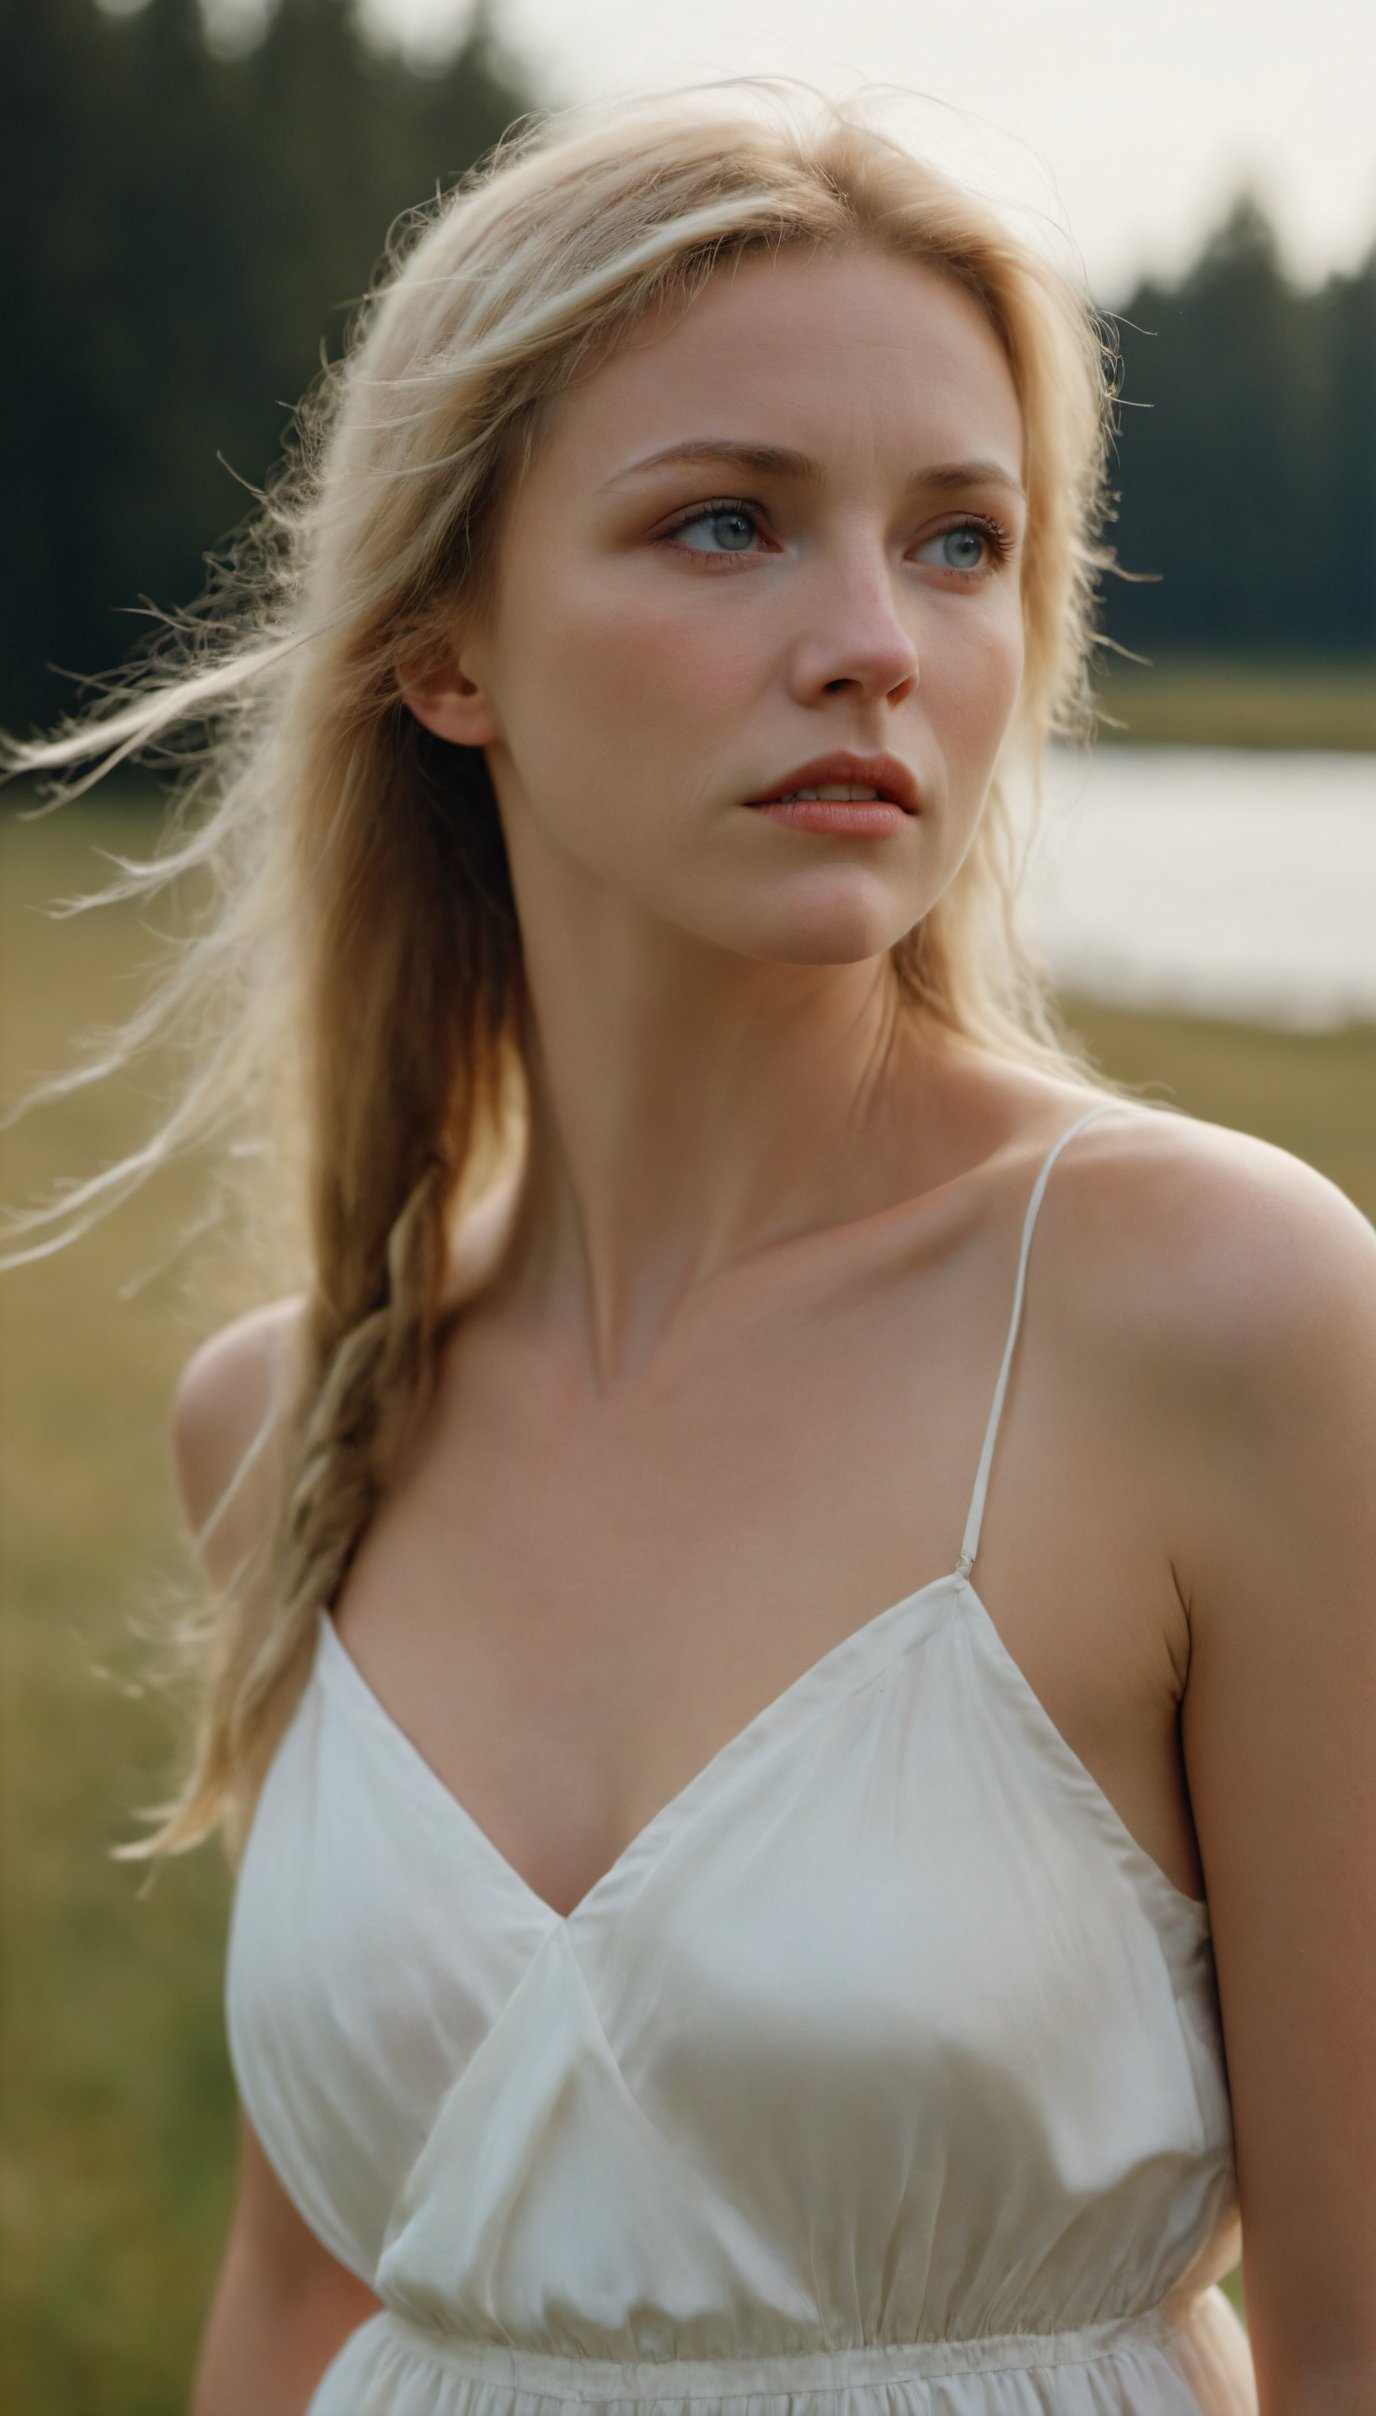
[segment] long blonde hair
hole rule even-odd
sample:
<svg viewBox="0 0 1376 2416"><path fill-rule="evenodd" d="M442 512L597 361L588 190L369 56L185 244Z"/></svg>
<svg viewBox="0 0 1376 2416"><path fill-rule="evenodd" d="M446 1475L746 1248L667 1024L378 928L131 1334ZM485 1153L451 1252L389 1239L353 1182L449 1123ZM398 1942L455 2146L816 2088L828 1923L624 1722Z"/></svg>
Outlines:
<svg viewBox="0 0 1376 2416"><path fill-rule="evenodd" d="M192 1069L154 1141L16 1227L69 1220L68 1241L173 1153L229 1134L222 1167L248 1178L260 1231L266 1186L301 1223L306 1300L290 1375L253 1449L274 1438L271 1515L229 1584L180 1608L174 1641L197 1691L189 1772L152 1834L114 1849L124 1859L183 1852L217 1829L237 1862L266 1767L308 1675L319 1607L331 1600L431 1385L448 1323L443 1301L454 1222L520 1161L529 1027L519 926L485 756L433 741L401 702L398 666L423 651L456 603L479 618L494 593L494 527L538 444L544 407L665 301L689 301L722 263L759 250L872 246L951 275L980 302L1003 344L1022 406L1029 505L1022 575L1026 670L973 846L948 890L890 955L905 1004L989 1051L1114 1091L1059 1023L1048 978L1016 925L1020 857L1010 801L1021 777L1037 804L1045 740L1092 737L1094 614L1115 388L1109 332L1081 289L976 195L865 121L862 109L811 93L813 122L749 112L738 99L692 110L673 92L522 121L442 199L407 222L355 318L346 351L302 403L289 456L205 599L89 713L38 744L6 744L9 771L82 773L53 788L58 805L183 728L210 729L174 794L161 850L94 901L147 896L188 873L210 874L213 908L92 1073L109 1073L162 1036L193 1036ZM0 1262L11 1267L62 1245L52 1239Z"/></svg>

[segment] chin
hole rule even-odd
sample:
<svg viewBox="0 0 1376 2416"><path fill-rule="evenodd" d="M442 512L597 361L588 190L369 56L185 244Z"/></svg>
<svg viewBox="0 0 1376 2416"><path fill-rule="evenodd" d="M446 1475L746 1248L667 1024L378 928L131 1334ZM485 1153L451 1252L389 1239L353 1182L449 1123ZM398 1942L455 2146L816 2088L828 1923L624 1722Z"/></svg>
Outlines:
<svg viewBox="0 0 1376 2416"><path fill-rule="evenodd" d="M884 957L911 926L911 918L896 917L890 904L888 912L866 911L857 900L844 905L837 903L829 910L817 907L805 914L761 917L750 933L736 933L730 943L760 961L804 965L852 965Z"/></svg>

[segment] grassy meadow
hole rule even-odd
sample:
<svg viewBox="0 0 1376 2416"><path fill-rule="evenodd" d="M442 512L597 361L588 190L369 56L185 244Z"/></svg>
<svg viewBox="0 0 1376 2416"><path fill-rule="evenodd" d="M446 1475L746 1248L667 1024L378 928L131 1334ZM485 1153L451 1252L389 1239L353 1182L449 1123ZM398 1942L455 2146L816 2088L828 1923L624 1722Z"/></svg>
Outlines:
<svg viewBox="0 0 1376 2416"><path fill-rule="evenodd" d="M234 2112L220 2004L228 1880L215 1847L171 1864L147 1890L143 1866L112 1863L107 1852L169 1784L168 1710L137 1685L142 1650L133 1631L191 1571L172 1492L166 1421L175 1375L192 1347L232 1307L218 1278L213 1313L192 1258L164 1265L202 1200L194 1166L164 1172L71 1247L0 1279L0 1512L4 1589L0 1637L0 2072L3 2076L3 2158L0 2162L0 2407L11 2416L182 2416L231 2196ZM85 800L36 822L0 821L0 1101L68 1063L81 1036L123 1019L155 954L146 925L126 906L51 922L41 910L112 877L92 847L151 853L156 826L147 808ZM1071 1015L1104 1064L1204 1117L1271 1137L1322 1169L1376 1216L1376 1030L1294 1036L1075 1004ZM157 1068L142 1068L137 1081L97 1085L40 1110L0 1137L0 1197L12 1208L105 1164L152 1128Z"/></svg>
<svg viewBox="0 0 1376 2416"><path fill-rule="evenodd" d="M1103 727L1102 742L1376 752L1376 663L1369 659L1305 663L1288 657L1270 664L1255 657L1157 656L1143 664L1107 652L1101 659L1095 682L1103 710L1121 727Z"/></svg>

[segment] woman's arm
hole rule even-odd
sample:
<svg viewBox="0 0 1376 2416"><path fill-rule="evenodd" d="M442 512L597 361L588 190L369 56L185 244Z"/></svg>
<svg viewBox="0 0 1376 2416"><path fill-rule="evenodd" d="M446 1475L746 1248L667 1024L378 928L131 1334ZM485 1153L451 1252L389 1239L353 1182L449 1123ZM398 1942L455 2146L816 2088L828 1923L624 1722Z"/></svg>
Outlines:
<svg viewBox="0 0 1376 2416"><path fill-rule="evenodd" d="M373 2292L322 2245L289 2198L243 2112L234 2212L201 2346L189 2416L300 2416L326 2367L350 2333L382 2304ZM192 1355L179 1380L172 1416L172 1456L178 1497L194 1542L230 1483L269 1407L277 1358L294 1331L302 1304L292 1298L252 1313L212 1336ZM213 1582L222 1583L252 1539L267 1502L267 1465L259 1462L207 1537L200 1555Z"/></svg>
<svg viewBox="0 0 1376 2416"><path fill-rule="evenodd" d="M241 2145L234 2213L202 2343L188 2416L301 2416L322 2375L350 2333L382 2304L370 2289L321 2245L284 2191L247 2120L241 2115Z"/></svg>
<svg viewBox="0 0 1376 2416"><path fill-rule="evenodd" d="M1193 1639L1181 1734L1211 1914L1235 2126L1247 2321L1264 2416L1376 2416L1376 1231L1339 1190L1290 1155L1236 1135L1214 1136L1186 1181L1175 1172L1170 1232L1180 1283L1171 1341L1181 1369L1175 1496L1185 1515L1177 1575Z"/></svg>

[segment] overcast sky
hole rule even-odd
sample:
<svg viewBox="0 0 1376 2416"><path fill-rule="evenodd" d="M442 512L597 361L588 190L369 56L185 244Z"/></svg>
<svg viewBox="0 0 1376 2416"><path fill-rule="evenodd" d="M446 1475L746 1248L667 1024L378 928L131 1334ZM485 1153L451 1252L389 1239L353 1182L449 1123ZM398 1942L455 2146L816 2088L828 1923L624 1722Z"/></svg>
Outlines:
<svg viewBox="0 0 1376 2416"><path fill-rule="evenodd" d="M841 97L872 81L927 96L883 121L906 142L926 144L1015 208L1066 227L1098 300L1112 306L1144 267L1175 274L1246 175L1269 198L1290 272L1306 282L1355 264L1376 237L1376 5L1363 0L1079 0L779 0L496 0L507 42L534 65L545 101L574 100L687 78L757 72L799 76ZM365 16L424 47L467 22L469 0L363 0Z"/></svg>

